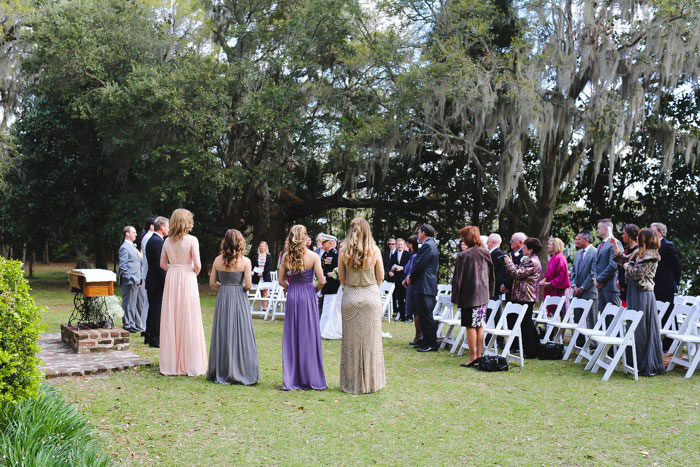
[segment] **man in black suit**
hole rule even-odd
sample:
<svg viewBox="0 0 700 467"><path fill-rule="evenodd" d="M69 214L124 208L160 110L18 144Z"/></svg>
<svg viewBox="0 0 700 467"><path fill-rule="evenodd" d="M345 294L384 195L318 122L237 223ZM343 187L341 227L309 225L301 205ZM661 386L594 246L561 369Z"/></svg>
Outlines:
<svg viewBox="0 0 700 467"><path fill-rule="evenodd" d="M169 229L169 219L162 217L157 217L154 222L154 233L148 241L146 245L146 256L148 264L148 270L146 278L146 284L149 306L146 325L145 343L152 347L159 348L161 308L166 272L160 266L160 262L164 239L168 235Z"/></svg>
<svg viewBox="0 0 700 467"><path fill-rule="evenodd" d="M506 269L504 257L507 255L500 247L502 240L501 236L495 232L489 235L486 246L489 251L494 266L495 280L494 296L490 298L497 301L501 294L501 287L509 276Z"/></svg>
<svg viewBox="0 0 700 467"><path fill-rule="evenodd" d="M388 273L390 270L393 261L396 254L396 238L389 238L388 243L389 249L384 253L383 258L383 262L385 273L385 281L394 283L394 279Z"/></svg>
<svg viewBox="0 0 700 467"><path fill-rule="evenodd" d="M405 310L406 289L403 283L405 276L404 269L411 257L411 253L406 248L405 240L399 237L396 241L396 251L392 258L388 275L392 279L395 284L395 288L393 294L394 311L399 313L399 321L406 321Z"/></svg>
<svg viewBox="0 0 700 467"><path fill-rule="evenodd" d="M423 339L417 343L419 352L426 352L437 351L436 325L432 315L436 300L437 290L437 281L439 269L439 255L434 238L435 230L430 224L424 224L419 227L418 239L422 244L418 251L411 274L407 279L407 283L413 286L414 302L414 312L418 317L422 331Z"/></svg>
<svg viewBox="0 0 700 467"><path fill-rule="evenodd" d="M510 239L510 245L511 251L510 255L515 265L519 265L523 256L524 243L528 236L521 232L515 232ZM500 287L500 292L506 294L506 302L511 301L511 292L513 284L513 277L507 274L504 279L503 283Z"/></svg>
<svg viewBox="0 0 700 467"><path fill-rule="evenodd" d="M674 297L678 290L678 285L680 281L682 269L680 258L677 249L673 243L666 238L667 228L663 223L652 223L651 228L657 235L660 240L660 245L659 254L661 258L659 262L654 280L655 282L654 292L657 300L669 303L669 307L662 319L662 327L665 325L674 307ZM671 343L671 339L664 339L664 347L668 347Z"/></svg>
<svg viewBox="0 0 700 467"><path fill-rule="evenodd" d="M325 311L324 308L329 312L334 305L336 296L340 285L339 280L334 277L337 274L333 272L338 266L338 253L335 247L337 242L337 238L331 235L324 234L320 234L323 251L321 255L321 263L326 283L322 289L319 301L319 307L320 315Z"/></svg>

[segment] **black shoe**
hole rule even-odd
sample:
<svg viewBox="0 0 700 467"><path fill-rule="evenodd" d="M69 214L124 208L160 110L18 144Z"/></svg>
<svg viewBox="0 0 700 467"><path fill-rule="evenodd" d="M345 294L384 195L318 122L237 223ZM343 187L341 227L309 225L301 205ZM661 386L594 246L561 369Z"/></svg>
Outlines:
<svg viewBox="0 0 700 467"><path fill-rule="evenodd" d="M419 352L431 352L438 351L438 348L434 346L422 346L424 347L420 347L416 350Z"/></svg>
<svg viewBox="0 0 700 467"><path fill-rule="evenodd" d="M423 342L421 338L417 338L413 341L409 342L409 345L414 346L422 346L423 344Z"/></svg>
<svg viewBox="0 0 700 467"><path fill-rule="evenodd" d="M141 337L146 337L146 332L144 331L143 330L140 334Z"/></svg>

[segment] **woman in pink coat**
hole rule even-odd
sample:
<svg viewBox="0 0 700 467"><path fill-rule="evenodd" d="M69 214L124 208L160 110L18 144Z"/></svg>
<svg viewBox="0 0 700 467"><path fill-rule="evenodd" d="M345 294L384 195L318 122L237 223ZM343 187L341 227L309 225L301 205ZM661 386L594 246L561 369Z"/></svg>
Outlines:
<svg viewBox="0 0 700 467"><path fill-rule="evenodd" d="M552 238L547 245L547 249L551 256L547 268L544 279L541 283L544 287L544 297L551 296L564 296L567 289L570 288L570 283L567 259L562 252L564 248L564 242L558 238ZM557 307L551 304L547 309L547 313L548 317L552 317ZM563 308L561 314L565 314Z"/></svg>

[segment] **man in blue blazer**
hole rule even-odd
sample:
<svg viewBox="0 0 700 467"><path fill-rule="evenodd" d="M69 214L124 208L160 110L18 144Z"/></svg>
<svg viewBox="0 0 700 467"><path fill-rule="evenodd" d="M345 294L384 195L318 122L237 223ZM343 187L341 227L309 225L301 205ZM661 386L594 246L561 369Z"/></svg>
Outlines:
<svg viewBox="0 0 700 467"><path fill-rule="evenodd" d="M123 231L124 233L124 241L119 250L119 276L122 292L122 307L124 311L123 322L123 328L130 333L139 332L145 329L141 327L140 312L138 305L138 296L143 280L141 273L141 256L134 242L137 236L136 229L132 226L126 226Z"/></svg>
<svg viewBox="0 0 700 467"><path fill-rule="evenodd" d="M437 280L439 268L439 256L436 244L434 240L435 231L433 227L428 224L424 224L419 227L418 240L422 244L418 251L412 271L407 280L408 284L412 286L412 292L414 297L413 310L418 317L423 337L418 343L418 352L426 352L437 351L436 325L432 315L436 300L437 290Z"/></svg>
<svg viewBox="0 0 700 467"><path fill-rule="evenodd" d="M597 255L593 267L593 272L594 284L598 291L598 310L604 310L608 302L620 307L621 303L619 291L616 286L618 270L617 265L614 259L614 251L611 244L613 223L610 219L602 219L598 222L597 231L598 235L602 240L597 249ZM619 250L623 251L624 249L619 241L613 240L617 242Z"/></svg>
<svg viewBox="0 0 700 467"><path fill-rule="evenodd" d="M587 318L586 327L592 329L595 325L598 314L598 290L593 283L593 265L597 257L597 250L592 245L593 238L591 232L587 230L584 230L575 236L574 242L577 249L571 273L571 283L576 297L584 299L591 300L593 304ZM577 322L580 316L581 310L574 310L575 318Z"/></svg>

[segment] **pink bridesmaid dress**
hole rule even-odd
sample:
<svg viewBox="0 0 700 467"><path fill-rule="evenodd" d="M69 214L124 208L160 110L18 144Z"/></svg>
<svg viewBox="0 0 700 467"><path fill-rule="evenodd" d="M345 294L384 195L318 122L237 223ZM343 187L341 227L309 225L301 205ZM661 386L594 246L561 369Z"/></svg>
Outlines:
<svg viewBox="0 0 700 467"><path fill-rule="evenodd" d="M198 376L206 373L208 363L206 345L204 336L198 287L194 266L201 267L198 239L190 235L186 235L178 241L167 238L163 246L162 254L169 263L163 294L160 331L160 372L165 375L181 375Z"/></svg>

